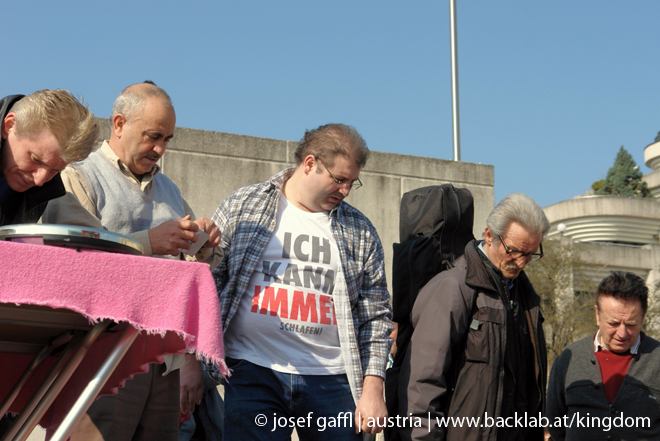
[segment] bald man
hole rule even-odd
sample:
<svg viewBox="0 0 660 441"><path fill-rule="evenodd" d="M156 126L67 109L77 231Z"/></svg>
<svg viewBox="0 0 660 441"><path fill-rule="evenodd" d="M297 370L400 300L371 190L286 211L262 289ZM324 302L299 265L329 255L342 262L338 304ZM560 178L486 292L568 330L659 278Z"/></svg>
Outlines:
<svg viewBox="0 0 660 441"><path fill-rule="evenodd" d="M165 152L169 141L173 138L176 118L171 99L165 91L153 84L139 83L128 87L121 92L114 104L111 117L112 126L111 137L84 162L67 168L63 173L63 180L68 191L67 196L50 203L42 220L50 222L85 225L125 234L142 243L145 255L174 258L183 258L182 250L187 250L196 242L200 231L206 232L210 237L196 255L187 259L206 262L215 267L223 257L219 247L220 232L213 222L205 218L194 219L194 215L175 184L160 172L157 162ZM117 395L102 397L93 404L72 435L72 440L139 441L178 440L179 411L192 411L201 398L203 387L201 368L194 354L185 354L185 362L178 356L163 365L151 365L148 373L136 375Z"/></svg>

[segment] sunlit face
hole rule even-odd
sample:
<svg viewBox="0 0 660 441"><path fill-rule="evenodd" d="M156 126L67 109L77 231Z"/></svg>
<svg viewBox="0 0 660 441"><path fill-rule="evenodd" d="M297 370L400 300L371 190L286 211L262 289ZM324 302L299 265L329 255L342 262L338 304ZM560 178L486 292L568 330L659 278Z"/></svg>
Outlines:
<svg viewBox="0 0 660 441"><path fill-rule="evenodd" d="M493 264L501 271L503 276L510 279L517 277L530 260L530 256L525 256L515 259L508 255L498 236L493 235L487 226L484 235L485 243L484 250ZM523 253L529 253L538 252L543 236L530 234L520 223L512 222L502 238L507 247L512 251L519 251Z"/></svg>
<svg viewBox="0 0 660 441"><path fill-rule="evenodd" d="M152 171L156 163L165 152L168 142L172 139L176 121L175 113L161 98L155 97L146 98L142 112L128 120L121 114L115 116L113 120L113 137L110 145L122 161L135 176L141 176Z"/></svg>
<svg viewBox="0 0 660 441"><path fill-rule="evenodd" d="M52 179L57 173L65 168L67 163L60 158L60 146L58 141L50 131L45 128L35 137L21 137L16 134L16 113L9 113L2 122L1 134L3 142L0 154L0 166L4 177L11 189L18 192L23 192L35 186L41 186Z"/></svg>
<svg viewBox="0 0 660 441"><path fill-rule="evenodd" d="M344 156L339 155L335 157L333 165L322 164L310 154L305 160L303 165L307 171L300 203L307 211L314 212L332 211L343 199L349 195L350 189L344 187L336 182L332 176L343 183L352 182L358 179L360 171L360 167L352 160Z"/></svg>
<svg viewBox="0 0 660 441"><path fill-rule="evenodd" d="M640 300L626 300L618 299L612 296L602 295L599 298L598 305L595 306L597 324L600 330L600 343L611 351L618 353L623 353L629 350L636 342L640 334L644 316Z"/></svg>

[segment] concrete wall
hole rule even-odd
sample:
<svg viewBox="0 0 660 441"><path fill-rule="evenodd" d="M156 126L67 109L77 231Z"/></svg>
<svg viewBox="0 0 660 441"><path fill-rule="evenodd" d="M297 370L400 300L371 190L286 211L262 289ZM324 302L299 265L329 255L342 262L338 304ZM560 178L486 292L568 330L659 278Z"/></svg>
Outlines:
<svg viewBox="0 0 660 441"><path fill-rule="evenodd" d="M162 171L179 186L184 197L199 217L211 218L219 203L235 189L251 184L264 181L281 170L294 164L294 152L298 143L293 141L287 141L182 128L176 128L174 137L161 161ZM475 237L482 237L487 216L494 206L494 166L371 151L370 160L359 175L364 186L350 194L346 201L360 210L370 219L377 229L385 250L388 275L391 271L392 243L398 242L399 210L400 198L405 192L420 187L450 182L457 187L466 187L472 192L475 202ZM110 121L99 117L103 139L110 139Z"/></svg>
<svg viewBox="0 0 660 441"><path fill-rule="evenodd" d="M582 260L589 263L593 267L593 271L598 273L598 277L594 281L599 281L608 275L610 270L630 271L645 279L650 287L657 278L657 274L660 255L660 246L656 245L646 245L641 247L615 244L595 243L581 243L577 249L580 250Z"/></svg>

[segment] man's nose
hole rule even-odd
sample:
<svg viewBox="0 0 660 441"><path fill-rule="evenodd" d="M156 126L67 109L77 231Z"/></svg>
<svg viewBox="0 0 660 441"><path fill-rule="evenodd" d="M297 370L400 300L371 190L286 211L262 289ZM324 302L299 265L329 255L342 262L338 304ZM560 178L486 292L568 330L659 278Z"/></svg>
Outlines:
<svg viewBox="0 0 660 441"><path fill-rule="evenodd" d="M515 265L522 270L524 270L525 267L528 262L529 261L527 256L522 256L514 260Z"/></svg>
<svg viewBox="0 0 660 441"><path fill-rule="evenodd" d="M347 187L343 187L343 186L339 188L339 192L345 197L347 197L349 194L351 189Z"/></svg>
<svg viewBox="0 0 660 441"><path fill-rule="evenodd" d="M58 171L50 170L44 167L40 167L34 171L32 177L33 177L33 181L36 186L42 186L51 179Z"/></svg>
<svg viewBox="0 0 660 441"><path fill-rule="evenodd" d="M162 156L164 154L167 147L167 145L165 141L162 140L155 145L154 146L153 151L159 155L160 156Z"/></svg>
<svg viewBox="0 0 660 441"><path fill-rule="evenodd" d="M621 338L626 338L628 334L627 329L625 325L618 326L616 334Z"/></svg>

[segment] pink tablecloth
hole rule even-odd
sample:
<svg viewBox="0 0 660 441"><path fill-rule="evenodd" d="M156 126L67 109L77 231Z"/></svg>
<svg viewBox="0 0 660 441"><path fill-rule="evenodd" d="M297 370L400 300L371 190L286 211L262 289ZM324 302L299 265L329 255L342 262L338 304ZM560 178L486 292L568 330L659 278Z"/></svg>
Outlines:
<svg viewBox="0 0 660 441"><path fill-rule="evenodd" d="M220 309L214 281L207 265L203 264L138 256L88 251L79 252L72 249L0 241L0 303L27 304L64 308L80 313L92 322L107 318L117 322L127 322L142 331L102 391L102 396L113 393L135 374L148 371L148 363L162 362L164 355L183 353L187 348L220 365L222 373L227 373L223 351ZM117 333L108 333L99 338L73 376L52 407L52 411L42 420L42 425L58 425L63 410L67 410L87 384L88 380L96 371L118 337ZM5 397L22 371L34 356L0 353L0 399ZM38 385L36 378L43 377L56 358L49 357L15 402L11 409L18 412Z"/></svg>

